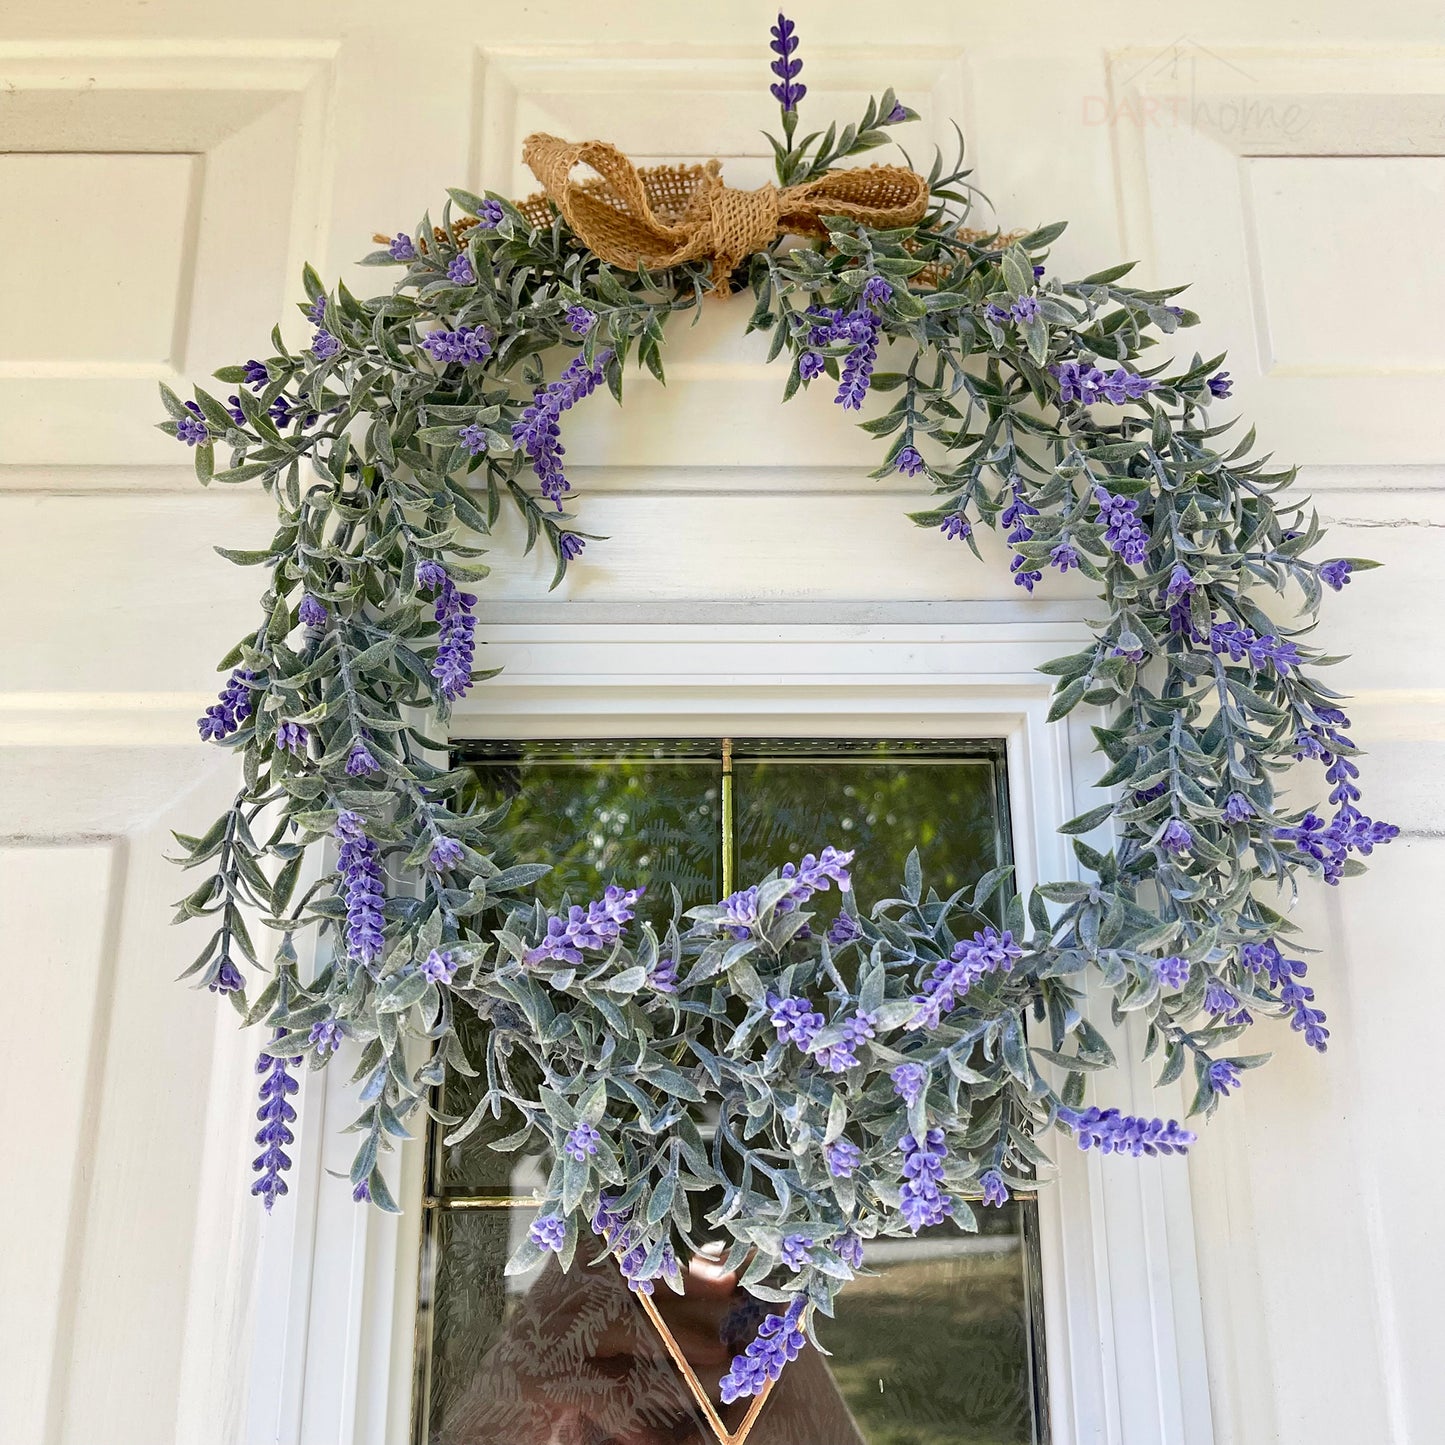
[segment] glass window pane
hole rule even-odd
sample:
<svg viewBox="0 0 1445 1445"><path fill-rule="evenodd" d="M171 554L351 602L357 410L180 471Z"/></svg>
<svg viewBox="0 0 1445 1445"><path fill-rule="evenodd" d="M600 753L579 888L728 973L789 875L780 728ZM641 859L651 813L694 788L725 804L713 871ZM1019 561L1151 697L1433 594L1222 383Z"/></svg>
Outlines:
<svg viewBox="0 0 1445 1445"><path fill-rule="evenodd" d="M947 1226L924 1232L915 1240L874 1241L864 1250L867 1273L850 1282L836 1318L818 1326L832 1373L868 1445L1029 1445L1045 1436L1035 1428L1031 1342L1034 1239L1026 1236L1034 1204L1014 1201L999 1210L981 1210L979 1234L964 1234Z"/></svg>
<svg viewBox="0 0 1445 1445"><path fill-rule="evenodd" d="M424 1254L419 1339L429 1341L428 1364L419 1377L418 1412L426 1445L552 1445L556 1442L638 1445L710 1440L703 1418L654 1328L610 1262L594 1269L581 1260L564 1276L554 1257L524 1276L506 1277L502 1268L534 1217L532 1211L505 1208L439 1212Z"/></svg>
<svg viewBox="0 0 1445 1445"><path fill-rule="evenodd" d="M567 750L507 745L470 755L482 801L488 805L510 804L502 835L510 856L497 858L504 866L515 861L547 861L553 868L537 887L545 902L570 892L573 902L587 902L611 883L647 887L667 908L672 885L690 902L719 897L721 882L721 750L714 743L710 754L674 756L669 744L571 745Z"/></svg>
<svg viewBox="0 0 1445 1445"><path fill-rule="evenodd" d="M656 917L671 912L670 889L675 885L688 905L722 895L721 748L719 744L480 744L461 755L477 776L479 799L486 807L509 803L498 862L546 861L554 868L537 886L543 900L557 905L565 894L579 904L596 897L611 883L648 887ZM518 1129L521 1119L505 1113L501 1119L487 1118L469 1138L451 1147L441 1143L445 1130L433 1130L433 1192L527 1196L546 1179L548 1164L532 1153L495 1153L490 1146ZM487 1089L485 1078L451 1077L440 1105L449 1116L464 1119ZM459 1019L459 1035L470 1059L481 1066L486 1025L473 1016ZM524 1070L529 1062L517 1055L514 1066Z"/></svg>
<svg viewBox="0 0 1445 1445"><path fill-rule="evenodd" d="M854 879L864 906L897 891L908 850L918 846L927 883L942 895L965 886L1010 857L1002 751L993 744L735 742L729 798L724 797L721 741L664 744L502 745L469 753L483 801L512 800L505 831L518 858L546 858L557 866L540 888L545 901L590 899L611 882L647 884L665 908L668 884L676 884L687 906L721 896L725 836L733 842L736 887L825 843L857 850ZM1034 1202L980 1211L981 1236L944 1229L913 1239L870 1244L867 1274L850 1284L838 1319L818 1322L829 1359L809 1351L788 1370L749 1437L750 1445L1030 1445L1047 1440ZM501 1267L531 1215L527 1209L430 1208L424 1268L417 1439L425 1445L516 1445L577 1439L623 1445L715 1440L667 1356L609 1265L504 1282ZM488 1120L465 1144L444 1148L433 1125L430 1194L450 1202L527 1197L546 1179L547 1158L491 1150L520 1120ZM716 1298L698 1299L691 1287L680 1305L662 1290L707 1386L714 1387L737 1341L720 1340L737 1300L718 1322ZM442 1101L447 1114L465 1116L486 1085L456 1078ZM461 1025L470 1058L481 1060L484 1024ZM742 1420L737 1408L722 1412L729 1430Z"/></svg>
<svg viewBox="0 0 1445 1445"><path fill-rule="evenodd" d="M1001 772L997 758L959 753L948 755L895 744L847 752L825 743L812 756L750 754L748 743L738 742L734 752L738 879L747 884L787 861L827 845L854 850L853 881L861 906L898 893L908 852L918 847L926 884L943 896L976 880L1007 856L1000 788Z"/></svg>

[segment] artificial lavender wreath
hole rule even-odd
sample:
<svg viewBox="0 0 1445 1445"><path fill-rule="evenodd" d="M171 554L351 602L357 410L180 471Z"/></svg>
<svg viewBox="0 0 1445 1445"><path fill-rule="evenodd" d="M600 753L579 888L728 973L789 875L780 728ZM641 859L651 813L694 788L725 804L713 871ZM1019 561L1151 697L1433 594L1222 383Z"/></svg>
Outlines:
<svg viewBox="0 0 1445 1445"><path fill-rule="evenodd" d="M861 425L888 443L882 466L933 487L936 502L914 520L970 547L978 523L1006 532L1015 583L1031 594L1052 568L1097 582L1105 613L1090 646L1043 669L1058 679L1051 719L1088 705L1113 800L1066 825L1074 836L1113 826L1111 852L1073 842L1086 877L1015 894L999 869L968 894L939 899L911 866L897 897L860 909L848 886L849 855L827 846L722 902L672 910L660 933L636 919L640 887L549 907L529 894L548 869L492 861L505 819L478 806L470 772L447 765L448 708L477 681L473 592L500 508L515 506L562 576L591 540L573 525L562 435L566 413L604 385L618 400L629 361L661 376L664 323L728 284L695 261L655 273L604 265L557 215L541 226L505 199L465 194L366 260L403 269L391 293L364 301L305 272L312 343L298 354L273 330L271 355L218 373L235 393L164 399L203 483L259 482L275 497L281 524L268 549L222 554L266 572L259 622L221 664L229 675L199 732L242 756L244 780L232 806L202 837L180 837L186 866L206 870L179 916L209 918L215 931L188 973L265 1028L255 1190L269 1208L286 1189L298 1066L323 1067L349 1038L363 1084L354 1196L394 1209L379 1157L420 1118L448 1069L486 1079L479 1106L448 1137L460 1140L487 1116L517 1121L501 1148L545 1145L554 1163L538 1217L514 1265L612 1254L633 1287L680 1286L680 1263L705 1235L726 1234L744 1286L777 1307L723 1379L724 1399L753 1394L778 1373L862 1262L862 1241L950 1221L963 1228L1049 1167L1044 1142L1056 1127L1084 1148L1137 1155L1181 1152L1194 1138L1177 1124L1087 1106L1085 1078L1115 1060L1082 1011L1086 986L1110 992L1115 1018L1140 1013L1164 1084L1192 1071L1195 1112L1208 1114L1264 1056L1238 1050L1257 1016L1282 1016L1319 1051L1329 1035L1282 912L1304 872L1336 883L1396 830L1362 814L1348 718L1312 669L1332 660L1306 641L1326 588L1339 592L1367 562L1308 557L1321 537L1316 516L1284 498L1293 473L1269 468L1215 411L1231 389L1221 358L1175 361L1157 343L1196 321L1164 292L1124 287L1125 265L1069 282L1044 270L1057 225L1012 240L967 230L966 172L934 163L923 220L891 231L837 222L823 241L760 251L732 278L756 298L750 321L790 363L785 392L823 384L846 413L881 392L897 399ZM887 91L858 124L796 138L801 64L794 25L780 15L772 45L784 136L773 141L780 185L800 185L873 146L912 114ZM247 913L282 936L268 982L250 998L247 971L261 971ZM1276 778L1300 759L1324 765L1329 809L1313 803L1307 772L1282 797ZM468 1009L488 1022L484 1057L466 1057L454 1023ZM312 969L293 939L314 924L333 944ZM336 862L297 895L306 857L327 848Z"/></svg>

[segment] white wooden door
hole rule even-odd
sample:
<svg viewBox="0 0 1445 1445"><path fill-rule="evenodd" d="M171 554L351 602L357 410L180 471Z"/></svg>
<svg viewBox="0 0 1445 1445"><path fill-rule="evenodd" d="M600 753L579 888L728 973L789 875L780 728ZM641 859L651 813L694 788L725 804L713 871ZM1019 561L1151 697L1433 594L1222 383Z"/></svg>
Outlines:
<svg viewBox="0 0 1445 1445"><path fill-rule="evenodd" d="M349 267L374 232L407 226L451 184L526 192L519 143L532 129L612 140L639 159L720 156L738 183L763 179L768 10L763 5L383 3L12 0L0 7L0 639L0 935L7 988L1 1054L9 1103L0 1310L0 1439L15 1445L137 1445L404 1438L403 1408L380 1420L357 1405L357 1372L384 1368L407 1304L370 1294L349 1354L317 1332L312 1297L346 1302L377 1236L297 1282L276 1239L332 1212L318 1138L304 1139L316 1191L264 1225L247 1191L253 1050L224 1008L171 982L201 941L166 924L182 880L162 860L168 835L211 814L232 787L228 761L194 739L215 663L250 617L253 579L209 550L266 532L267 504L251 491L200 491L175 444L154 430L155 390L251 355L298 291L301 261L374 285ZM1220 3L1183 13L1115 1L1018 7L799 0L811 114L845 116L887 83L926 117L905 140L916 158L961 124L982 186L1005 225L1071 220L1053 265L1077 273L1134 256L1151 282L1192 281L1208 345L1228 347L1240 405L1318 499L1342 552L1383 560L1329 609L1378 812L1404 829L1363 883L1303 900L1335 1041L1323 1059L1280 1031L1281 1059L1228 1102L1184 1172L1100 1175L1059 1309L1086 1298L1119 1358L1082 1372L1050 1338L1063 1441L1418 1442L1445 1438L1437 1198L1445 1184L1432 1099L1435 1020L1415 992L1436 980L1442 951L1427 911L1445 862L1445 607L1437 580L1445 506L1445 292L1434 253L1445 219L1445 26L1437 4ZM568 437L586 527L608 536L550 597L542 569L503 552L483 613L522 688L557 656L518 624L596 643L618 672L645 672L616 626L840 627L867 651L828 677L846 699L848 669L916 669L928 628L989 626L996 645L1084 615L1084 593L1061 581L1021 600L995 550L985 566L907 523L910 483L868 481L869 446L821 395L778 408L781 379L741 335L741 303L717 305L671 347L667 390L638 379L623 415L596 398ZM1139 1256L1130 1233L1180 1222ZM758 635L711 635L755 660ZM282 1367L310 1337L310 1376Z"/></svg>

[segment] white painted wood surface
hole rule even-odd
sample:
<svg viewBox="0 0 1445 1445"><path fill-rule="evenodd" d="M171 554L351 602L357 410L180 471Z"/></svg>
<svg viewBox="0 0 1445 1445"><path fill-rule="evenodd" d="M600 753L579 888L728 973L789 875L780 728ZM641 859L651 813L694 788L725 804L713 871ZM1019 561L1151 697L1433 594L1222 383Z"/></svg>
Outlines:
<svg viewBox="0 0 1445 1445"><path fill-rule="evenodd" d="M214 663L248 619L254 577L215 558L211 543L264 534L267 508L254 494L201 492L154 420L154 387L254 353L290 298L302 258L374 286L348 266L375 230L407 225L450 184L520 189L519 139L535 127L597 135L650 158L720 154L740 181L762 179L766 7L439 0L420 13L373 0L198 7L183 0L3 0L0 15L0 658L0 959L9 989L0 1046L12 1118L0 1276L0 1439L10 1445L402 1441L405 1408L376 1418L356 1378L385 1376L407 1303L407 1229L361 1228L294 1293L289 1247L353 1218L327 1174L335 1142L303 1130L294 1209L264 1222L247 1196L253 1048L214 1000L172 983L201 940L165 923L182 879L162 861L170 827L194 827L228 796L228 762L193 741ZM1364 746L1370 801L1405 830L1364 879L1304 902L1321 953L1312 968L1335 1035L1324 1059L1276 1029L1280 1058L1223 1108L1183 1173L1100 1171L1086 1228L1097 1272L1055 1278L1054 1289L1109 1302L1095 1334L1115 1347L1114 1373L1060 1376L1079 1441L1422 1445L1445 1437L1439 1205L1445 1173L1431 1098L1436 1027L1415 992L1437 978L1443 951L1426 913L1445 863L1445 608L1438 579L1445 535L1445 331L1435 239L1445 224L1445 22L1436 3L1220 2L1188 14L1116 1L1009 9L924 0L891 11L849 0L798 0L811 114L827 116L888 81L929 118L906 143L918 154L960 121L982 186L1007 224L1070 218L1054 269L1078 272L1136 255L1148 281L1187 281L1206 325L1184 342L1222 350L1264 444L1303 464L1338 550L1388 562L1329 603L1328 628ZM674 622L686 673L689 628L839 623L852 629L1062 621L1088 612L1078 591L1055 582L1020 601L993 553L986 565L909 526L907 482L870 483L871 447L821 396L778 410L779 379L740 332L740 304L718 307L673 346L668 389L639 380L623 416L597 397L568 436L587 527L612 537L550 598L540 570L501 555L487 613L510 673L477 701L516 716L538 655L518 626L606 648L609 627ZM1127 1228L1192 1216L1193 1240L1153 1240L1146 1260L1181 1260L1174 1280L1129 1277ZM698 681L672 695L719 717L749 700ZM895 634L885 656L843 666L873 678L912 667ZM322 1327L365 1295L365 1328L341 1341ZM320 1384L308 1399L282 1365L305 1350ZM1207 1401L1190 1394L1189 1358L1202 1356ZM1125 1387L1158 1360L1162 1392ZM1152 1300L1162 1313L1143 1339L1131 1323Z"/></svg>

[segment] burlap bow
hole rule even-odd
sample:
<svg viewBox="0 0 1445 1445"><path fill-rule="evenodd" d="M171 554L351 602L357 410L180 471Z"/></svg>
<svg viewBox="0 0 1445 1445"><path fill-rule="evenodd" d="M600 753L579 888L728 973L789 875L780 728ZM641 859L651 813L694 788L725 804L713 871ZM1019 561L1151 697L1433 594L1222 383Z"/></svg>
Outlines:
<svg viewBox="0 0 1445 1445"><path fill-rule="evenodd" d="M802 185L741 190L724 185L716 158L701 165L636 168L616 147L598 141L570 142L539 132L524 141L523 158L545 189L518 207L534 225L550 224L549 201L555 205L579 239L602 260L625 269L663 269L691 261L711 260L713 280L720 287L736 266L783 235L825 235L822 216L839 216L877 230L904 227L920 222L928 207L928 184L923 177L903 167L883 166L831 171ZM572 173L580 164L590 167L596 175L575 180Z"/></svg>

